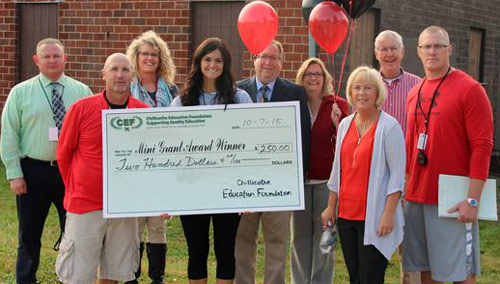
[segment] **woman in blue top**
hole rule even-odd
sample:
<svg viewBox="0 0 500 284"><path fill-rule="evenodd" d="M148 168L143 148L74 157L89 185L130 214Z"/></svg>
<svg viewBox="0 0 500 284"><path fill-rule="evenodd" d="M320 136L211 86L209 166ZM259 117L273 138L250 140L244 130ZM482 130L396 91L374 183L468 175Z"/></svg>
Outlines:
<svg viewBox="0 0 500 284"><path fill-rule="evenodd" d="M182 106L205 105L243 103L252 103L250 96L243 90L236 87L235 82L230 70L231 60L231 56L225 44L218 38L208 38L198 46L193 55L193 60L190 72L188 75L186 86L182 95L174 99L171 106Z"/></svg>
<svg viewBox="0 0 500 284"><path fill-rule="evenodd" d="M187 79L187 83L182 95L174 99L171 106L186 106L243 103L252 103L250 96L244 91L237 88L230 71L231 63L231 58L228 48L219 38L208 38L200 44L194 52L191 69ZM234 249L236 234L240 218L238 213L231 213L227 214L181 215L181 220L187 242L189 258L188 263L188 273L189 283L207 283L207 260L209 249L209 231L210 219L213 223L214 239L214 247L217 263L216 276L218 284L226 284L233 283L235 272L235 266Z"/></svg>
<svg viewBox="0 0 500 284"><path fill-rule="evenodd" d="M175 67L167 44L153 31L147 31L142 34L133 41L126 51L133 67L135 74L130 90L132 97L136 98L145 103L151 107L165 107L169 106L174 97L178 92L178 88L173 82L175 75ZM140 244L140 253L141 257L144 249L144 244L142 241L144 230L147 224L148 232L147 252L149 261L149 276L154 284L159 284L163 282L166 258L166 236L165 221L160 217L139 217L138 220L138 229ZM139 266L135 280L127 282L127 284L135 284L141 273L141 267Z"/></svg>

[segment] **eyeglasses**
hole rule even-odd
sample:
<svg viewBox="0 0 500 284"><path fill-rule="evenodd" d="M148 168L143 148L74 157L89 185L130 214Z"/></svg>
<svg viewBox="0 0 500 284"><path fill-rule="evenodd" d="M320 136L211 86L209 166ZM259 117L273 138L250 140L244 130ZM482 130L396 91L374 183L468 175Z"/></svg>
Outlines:
<svg viewBox="0 0 500 284"><path fill-rule="evenodd" d="M321 72L306 72L304 75L304 77L322 77L324 74Z"/></svg>
<svg viewBox="0 0 500 284"><path fill-rule="evenodd" d="M281 59L279 56L274 55L260 54L262 55L257 55L256 54L255 59L268 60L272 61L274 61L272 62L277 61Z"/></svg>
<svg viewBox="0 0 500 284"><path fill-rule="evenodd" d="M150 56L155 58L159 58L160 54L159 56L159 53L151 53L146 51L146 52L139 51L138 54L139 54L145 57L149 57Z"/></svg>
<svg viewBox="0 0 500 284"><path fill-rule="evenodd" d="M386 47L378 49L379 52L384 53L393 53L399 50L401 48L394 46L390 47Z"/></svg>
<svg viewBox="0 0 500 284"><path fill-rule="evenodd" d="M427 44L425 45L419 45L418 48L423 49L421 50L428 51L432 49L432 48L438 51L440 51L448 47L450 45L440 44Z"/></svg>

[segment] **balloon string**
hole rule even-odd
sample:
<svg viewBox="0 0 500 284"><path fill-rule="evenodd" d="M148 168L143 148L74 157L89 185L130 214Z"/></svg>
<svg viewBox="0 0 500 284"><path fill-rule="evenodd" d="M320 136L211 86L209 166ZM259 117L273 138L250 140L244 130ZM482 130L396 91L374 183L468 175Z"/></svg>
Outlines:
<svg viewBox="0 0 500 284"><path fill-rule="evenodd" d="M335 65L334 61L335 55L333 52L331 55L331 61L332 71L335 69ZM333 87L335 90L336 81L335 83L335 78L336 77L332 76L333 82L332 81ZM334 99L334 103L338 102L336 100L338 94L334 93L333 95ZM333 71L332 74L334 74ZM330 54L328 54L329 55L330 57Z"/></svg>
<svg viewBox="0 0 500 284"><path fill-rule="evenodd" d="M353 23L354 20L351 18L349 22L349 31L346 45L343 59L340 72L338 85L337 92L336 94L339 95L342 82L342 79L345 65L349 49L351 36L352 32L354 28ZM349 2L349 11L350 9L349 15L353 14L352 13L352 9L353 1L351 0Z"/></svg>
<svg viewBox="0 0 500 284"><path fill-rule="evenodd" d="M255 71L255 68L250 68L250 77L253 77L254 76L253 72ZM252 52L249 51L249 53L251 58L250 58L251 60L249 61L253 62L254 58L254 54L253 56Z"/></svg>

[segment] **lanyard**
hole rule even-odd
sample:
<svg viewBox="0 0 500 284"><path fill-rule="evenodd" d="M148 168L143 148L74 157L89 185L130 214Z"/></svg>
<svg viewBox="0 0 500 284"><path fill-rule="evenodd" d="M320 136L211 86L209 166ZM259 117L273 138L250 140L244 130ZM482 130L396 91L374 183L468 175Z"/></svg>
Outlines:
<svg viewBox="0 0 500 284"><path fill-rule="evenodd" d="M203 105L207 105L207 103L205 97L205 92L203 91L201 91L201 96L203 103ZM218 97L218 94L217 92L212 100L213 104L217 104L216 103ZM208 92L207 94L209 94Z"/></svg>
<svg viewBox="0 0 500 284"><path fill-rule="evenodd" d="M47 101L47 102L53 113L55 113L54 110L53 106L49 99L47 94L41 81L40 77L38 77L38 80L41 88ZM61 98L63 98L64 93L65 89L64 85L59 84L63 87L62 88Z"/></svg>
<svg viewBox="0 0 500 284"><path fill-rule="evenodd" d="M422 107L421 103L423 95L421 93L422 88L427 78L428 77L425 77L418 91L417 95L418 97L417 102L415 106L414 118L415 122L415 128L418 136L417 117L417 108L420 109L425 120L424 123L424 134L427 134L431 111L434 103L439 89L441 85L445 80L450 72L451 68L451 66L450 66L447 71L445 75L440 81L438 85L434 91L428 110L427 115L425 113Z"/></svg>

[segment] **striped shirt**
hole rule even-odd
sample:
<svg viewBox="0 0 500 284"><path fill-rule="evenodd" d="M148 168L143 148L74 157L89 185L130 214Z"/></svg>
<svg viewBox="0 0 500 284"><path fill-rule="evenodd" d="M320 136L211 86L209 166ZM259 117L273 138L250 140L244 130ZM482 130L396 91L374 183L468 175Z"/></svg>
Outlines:
<svg viewBox="0 0 500 284"><path fill-rule="evenodd" d="M420 82L421 78L411 73L405 72L403 69L402 72L397 78L393 79L384 79L384 83L386 84L388 93L387 92L387 97L383 104L381 108L383 110L395 118L400 124L402 128L404 134L406 135L407 122L407 117L406 106L407 96L409 92L414 86Z"/></svg>

